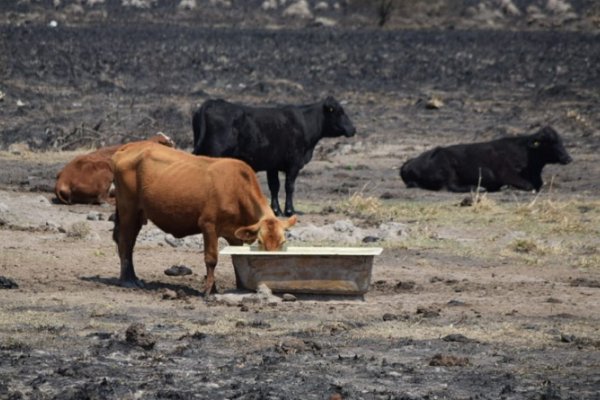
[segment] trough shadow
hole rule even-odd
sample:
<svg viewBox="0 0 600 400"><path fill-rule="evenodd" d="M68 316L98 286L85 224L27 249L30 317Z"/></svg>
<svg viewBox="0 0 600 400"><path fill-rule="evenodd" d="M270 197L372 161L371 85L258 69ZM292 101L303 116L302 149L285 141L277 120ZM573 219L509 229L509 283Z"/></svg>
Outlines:
<svg viewBox="0 0 600 400"><path fill-rule="evenodd" d="M185 285L175 284L156 281L149 281L141 280L144 286L143 288L138 288L135 290L154 291L158 291L168 289L177 292L181 291L188 296L202 296L203 292L197 290ZM101 277L97 275L92 276L85 276L79 277L79 279L88 282L93 282L103 284L109 286L113 286L123 288L118 278L114 277Z"/></svg>

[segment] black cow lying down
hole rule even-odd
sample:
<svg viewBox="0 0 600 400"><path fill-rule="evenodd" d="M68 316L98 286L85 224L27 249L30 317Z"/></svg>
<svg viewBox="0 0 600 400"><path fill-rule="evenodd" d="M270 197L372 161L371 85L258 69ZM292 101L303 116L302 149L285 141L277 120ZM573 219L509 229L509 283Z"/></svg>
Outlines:
<svg viewBox="0 0 600 400"><path fill-rule="evenodd" d="M236 104L221 100L206 100L193 116L194 146L193 154L217 157L231 157L245 161L256 171L267 171L268 184L271 195L271 206L276 215L282 214L278 199L279 183L278 170L286 174L285 188L286 196L284 212L286 216L294 215L293 196L295 181L301 169L311 160L314 148L322 137L354 136L356 130L340 104L332 97L327 97L324 101L306 105L288 105L270 108L263 107L259 108Z"/></svg>
<svg viewBox="0 0 600 400"><path fill-rule="evenodd" d="M573 160L564 147L560 135L552 128L547 125L534 134L500 139L482 143L462 144L445 147L437 147L427 151L415 158L407 160L401 168L400 175L408 188L417 187L432 190L446 189L455 192L467 192L480 187L490 192L498 191L506 185L519 189L539 191L543 184L541 173L544 166L550 163L568 164Z"/></svg>

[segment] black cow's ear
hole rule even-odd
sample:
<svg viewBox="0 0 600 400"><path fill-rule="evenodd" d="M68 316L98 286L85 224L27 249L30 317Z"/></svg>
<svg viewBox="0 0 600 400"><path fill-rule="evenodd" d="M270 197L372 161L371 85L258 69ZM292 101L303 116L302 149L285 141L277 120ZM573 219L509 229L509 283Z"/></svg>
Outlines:
<svg viewBox="0 0 600 400"><path fill-rule="evenodd" d="M328 97L329 98L326 98L323 104L323 108L325 112L332 113L334 112L335 108L335 101L332 99Z"/></svg>

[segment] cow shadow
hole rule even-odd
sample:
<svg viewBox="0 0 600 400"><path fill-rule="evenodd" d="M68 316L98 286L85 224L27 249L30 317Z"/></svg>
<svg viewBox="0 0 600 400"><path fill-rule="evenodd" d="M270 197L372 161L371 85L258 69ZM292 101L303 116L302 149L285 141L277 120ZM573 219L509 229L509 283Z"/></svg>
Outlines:
<svg viewBox="0 0 600 400"><path fill-rule="evenodd" d="M187 296L202 296L203 292L185 285L156 281L150 281L142 280L144 287L140 288L136 290L153 291L163 291L168 289L177 293L183 292ZM123 286L117 277L100 277L98 274L93 276L85 276L79 277L80 280L88 282L92 282L102 284L108 286L113 286L123 288Z"/></svg>

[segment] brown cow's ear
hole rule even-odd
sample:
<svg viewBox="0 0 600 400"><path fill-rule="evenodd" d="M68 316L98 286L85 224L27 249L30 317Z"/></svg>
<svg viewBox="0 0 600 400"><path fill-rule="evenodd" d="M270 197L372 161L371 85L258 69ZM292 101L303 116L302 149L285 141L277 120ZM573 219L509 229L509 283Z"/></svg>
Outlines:
<svg viewBox="0 0 600 400"><path fill-rule="evenodd" d="M250 243L255 241L257 237L258 233L258 224L255 224L250 226L238 228L234 233L237 238L247 243Z"/></svg>
<svg viewBox="0 0 600 400"><path fill-rule="evenodd" d="M296 224L297 220L297 216L295 215L293 215L285 221L284 222L284 229L287 229L292 226Z"/></svg>

